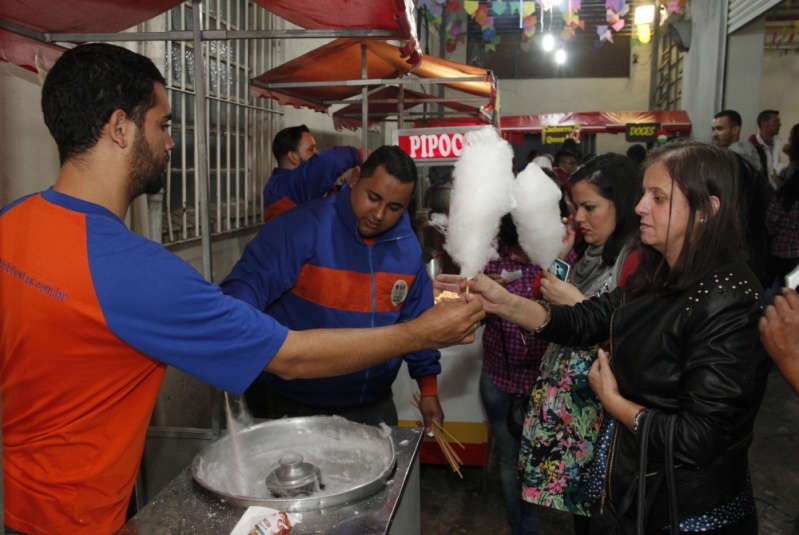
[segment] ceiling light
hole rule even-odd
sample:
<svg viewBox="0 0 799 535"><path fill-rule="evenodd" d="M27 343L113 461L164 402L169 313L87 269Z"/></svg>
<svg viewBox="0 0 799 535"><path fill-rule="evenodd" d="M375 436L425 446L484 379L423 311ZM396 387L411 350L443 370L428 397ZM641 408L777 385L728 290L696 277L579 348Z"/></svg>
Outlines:
<svg viewBox="0 0 799 535"><path fill-rule="evenodd" d="M548 52L554 50L555 46L555 37L551 34L544 34L542 41L542 46L543 50Z"/></svg>

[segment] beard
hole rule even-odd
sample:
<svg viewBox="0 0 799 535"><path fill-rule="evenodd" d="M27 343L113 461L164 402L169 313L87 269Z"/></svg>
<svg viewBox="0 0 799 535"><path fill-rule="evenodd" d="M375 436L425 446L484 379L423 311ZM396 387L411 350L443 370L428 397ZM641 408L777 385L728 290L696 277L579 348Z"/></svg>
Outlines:
<svg viewBox="0 0 799 535"><path fill-rule="evenodd" d="M131 165L131 172L129 181L130 195L131 200L144 193L153 194L160 192L166 184L167 166L169 159L169 154L165 150L161 156L151 150L143 136L139 134L134 142Z"/></svg>

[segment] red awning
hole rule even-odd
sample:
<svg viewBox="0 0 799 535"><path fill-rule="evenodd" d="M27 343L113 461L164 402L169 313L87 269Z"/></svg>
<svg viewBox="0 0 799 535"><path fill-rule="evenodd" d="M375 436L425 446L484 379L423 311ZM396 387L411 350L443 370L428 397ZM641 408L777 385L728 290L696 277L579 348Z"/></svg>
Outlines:
<svg viewBox="0 0 799 535"><path fill-rule="evenodd" d="M489 71L431 56L423 55L417 66L413 67L403 60L397 47L377 41L340 38L282 65L264 73L254 79L250 86L251 93L257 96L272 98L283 104L309 108L326 113L330 105L359 95L363 86L347 82L361 82L362 44L366 49L366 65L367 79L376 81L375 86L384 85L380 80L399 79L411 73L421 80L428 79L452 79L443 83L445 87L484 98L486 109L493 110L496 94L495 81ZM456 81L468 77L479 77L482 81ZM286 84L285 88L275 84Z"/></svg>
<svg viewBox="0 0 799 535"><path fill-rule="evenodd" d="M490 117L478 107L470 106L461 102L436 102L436 96L406 89L400 94L400 88L393 86L387 86L368 96L368 124L370 128L386 120L390 117L399 117L400 106L406 112L426 103L437 107L440 104L451 110L464 114L470 118L473 124L490 124ZM332 115L334 126L337 130L347 129L356 130L362 127L362 102L355 102L337 111ZM414 113L414 118L408 117L409 121L418 122L418 114ZM429 116L435 116L435 112L431 112Z"/></svg>
<svg viewBox="0 0 799 535"><path fill-rule="evenodd" d="M506 116L500 117L500 129L504 137L513 138L527 134L537 134L542 132L545 126L580 126L583 133L624 133L626 124L659 123L666 133L671 135L676 134L687 135L691 132L692 126L687 111L641 111L554 113L550 114Z"/></svg>
<svg viewBox="0 0 799 535"><path fill-rule="evenodd" d="M66 49L57 45L50 44L0 29L0 60L19 66L34 72L39 72L40 70L49 71L55 62Z"/></svg>
<svg viewBox="0 0 799 535"><path fill-rule="evenodd" d="M259 5L290 22L307 29L363 29L396 30L397 34L394 39L408 42L401 49L402 55L412 64L417 64L422 56L416 33L415 9L413 0L338 0L315 2L297 2L297 0L254 0Z"/></svg>
<svg viewBox="0 0 799 535"><path fill-rule="evenodd" d="M0 61L6 61L33 71L49 70L54 62L66 49L60 46L35 38L38 33L111 33L125 30L150 19L180 4L183 0L142 0L130 1L110 0L89 2L77 0L61 0L57 2L50 0L18 0L0 2L0 20L6 21L24 30L24 35L5 30L0 30Z"/></svg>
<svg viewBox="0 0 799 535"><path fill-rule="evenodd" d="M112 33L128 29L153 18L181 4L183 0L2 0L0 4L0 19L33 33ZM380 39L394 39L407 43L399 49L408 62L415 64L422 58L415 32L415 8L412 0L334 0L299 3L292 0L254 0L262 7L304 28L317 29L359 29L396 30L396 35ZM25 33L26 38L9 31L0 31L0 61L8 61L36 71L35 62L25 58L35 56L29 49L20 51L20 47L30 47L37 43L36 36ZM60 46L49 44L47 59L41 67L45 69L64 51ZM23 57L19 62L14 58Z"/></svg>

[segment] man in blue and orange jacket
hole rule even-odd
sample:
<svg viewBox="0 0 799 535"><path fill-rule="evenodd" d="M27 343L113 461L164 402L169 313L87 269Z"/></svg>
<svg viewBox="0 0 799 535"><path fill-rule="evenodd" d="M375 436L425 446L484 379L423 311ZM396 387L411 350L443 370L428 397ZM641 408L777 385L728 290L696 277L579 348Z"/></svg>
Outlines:
<svg viewBox="0 0 799 535"><path fill-rule="evenodd" d="M310 200L322 197L334 187L342 174L360 164L362 159L360 151L352 146L339 146L320 152L312 135L305 124L286 128L278 132L273 141L272 150L278 166L273 171L264 189L264 222L284 212Z"/></svg>
<svg viewBox="0 0 799 535"><path fill-rule="evenodd" d="M349 183L337 195L311 201L269 221L245 249L243 256L220 286L225 293L245 301L292 329L371 327L396 324L416 317L433 305L433 289L422 258L422 252L406 210L413 196L417 173L413 160L397 146L383 146L373 152L360 169L355 169ZM437 376L441 370L438 350L422 350L355 373L322 379L285 381L273 374L263 373L248 390L247 400L256 417L306 416L320 414L337 414L362 423L396 425L398 419L391 388L403 361L407 362L410 375L419 383L422 396L419 406L428 429L436 422L442 425L443 413L437 395ZM259 414L255 408L266 398L266 412Z"/></svg>

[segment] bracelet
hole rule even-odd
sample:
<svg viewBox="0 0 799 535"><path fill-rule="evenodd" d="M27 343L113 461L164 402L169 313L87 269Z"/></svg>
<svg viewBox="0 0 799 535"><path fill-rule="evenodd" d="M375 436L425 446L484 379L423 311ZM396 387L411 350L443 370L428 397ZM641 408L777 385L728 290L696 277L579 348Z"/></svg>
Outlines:
<svg viewBox="0 0 799 535"><path fill-rule="evenodd" d="M639 424L642 416L648 409L646 408L642 408L635 414L633 424L633 429L635 433L637 433L639 428Z"/></svg>
<svg viewBox="0 0 799 535"><path fill-rule="evenodd" d="M520 328L525 334L529 335L534 336L540 333L543 329L547 327L550 322L552 314L551 313L551 309L549 303L543 300L534 301L544 308L546 313L546 317L542 323L538 327L533 330L528 330Z"/></svg>

